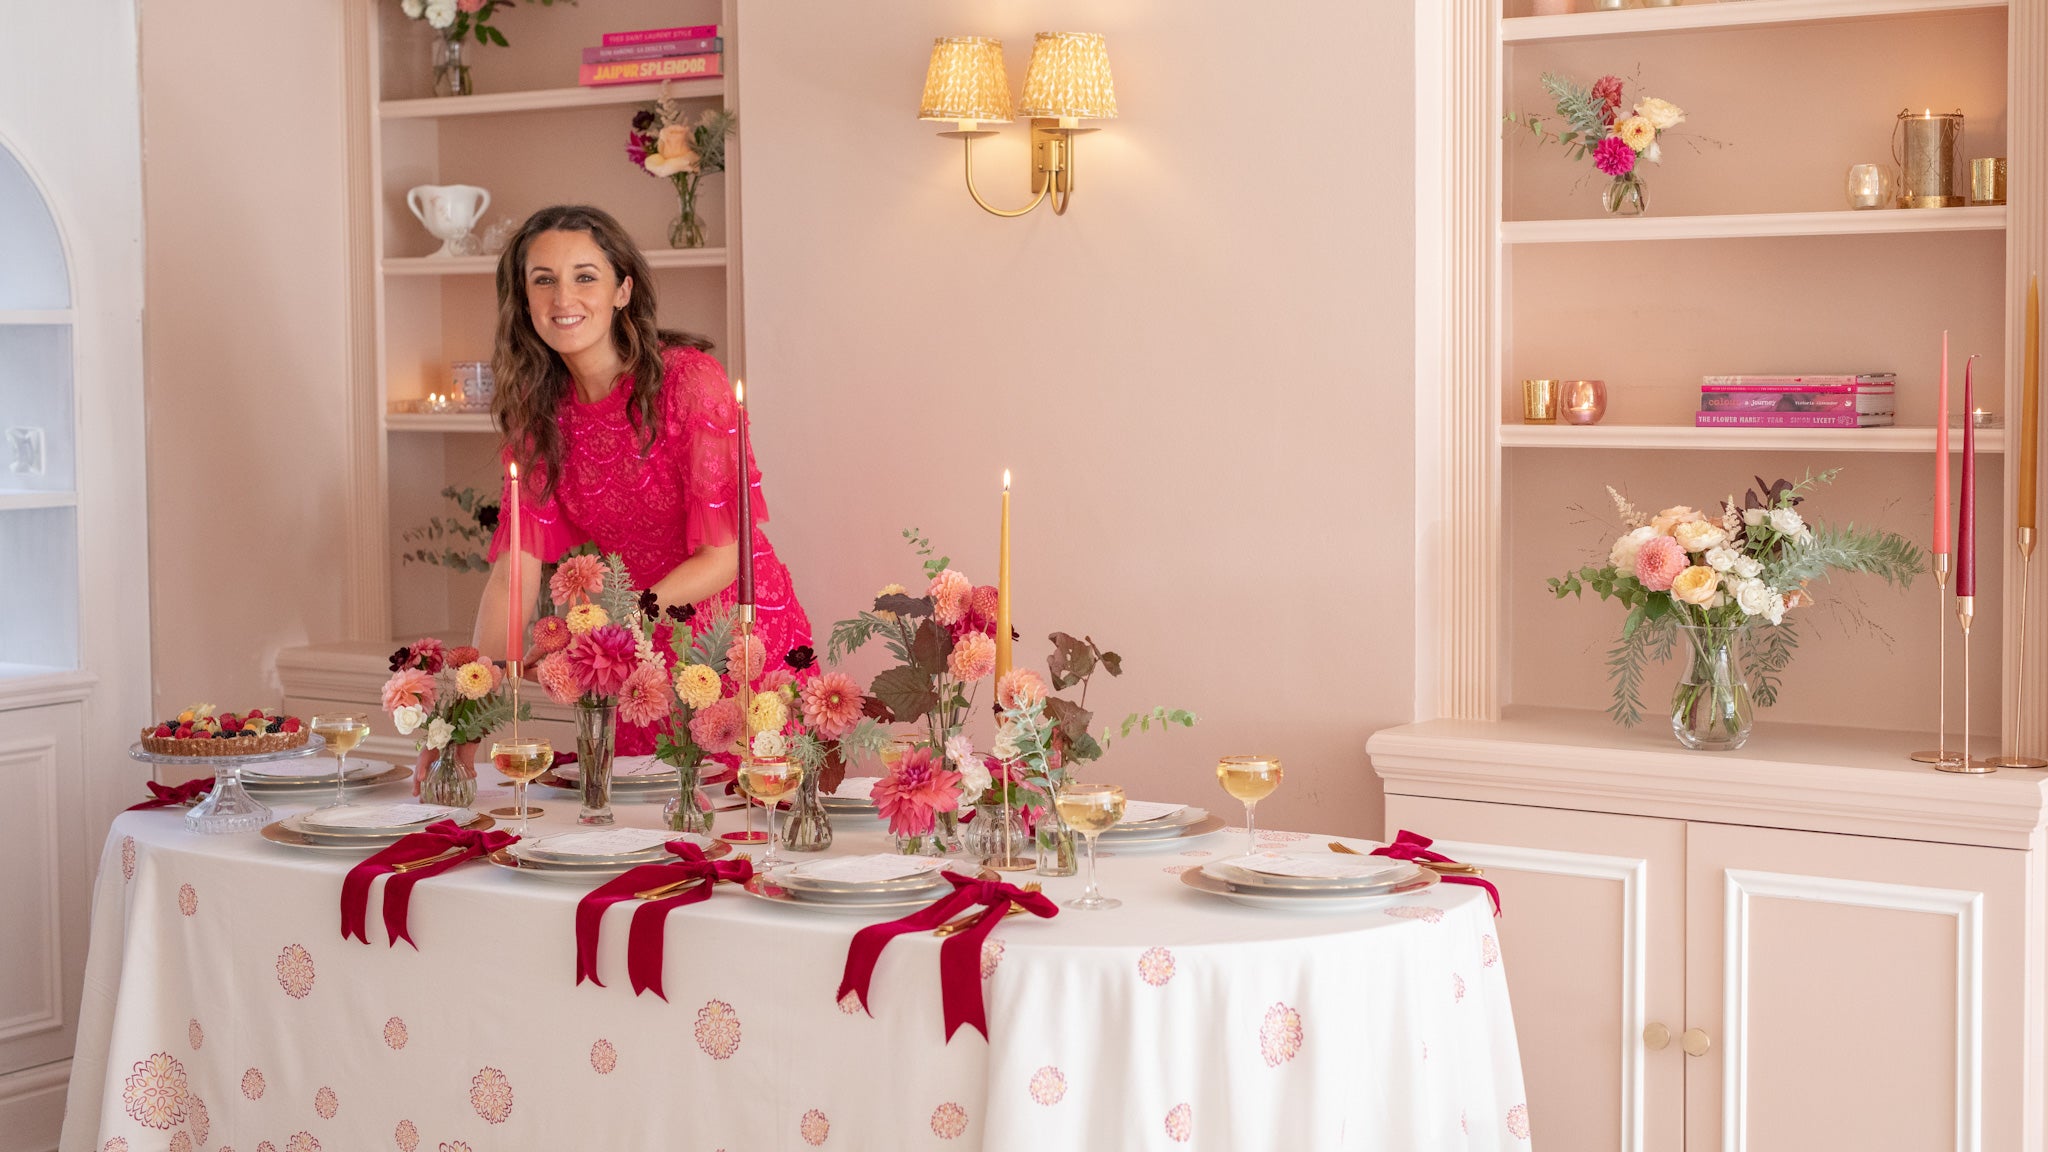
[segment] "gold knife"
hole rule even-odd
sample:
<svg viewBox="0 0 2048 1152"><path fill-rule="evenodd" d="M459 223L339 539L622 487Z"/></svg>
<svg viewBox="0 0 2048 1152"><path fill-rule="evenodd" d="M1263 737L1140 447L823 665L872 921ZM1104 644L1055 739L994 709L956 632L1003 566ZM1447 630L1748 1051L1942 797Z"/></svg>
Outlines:
<svg viewBox="0 0 2048 1152"><path fill-rule="evenodd" d="M1439 862L1418 860L1414 863L1443 875L1456 875L1483 876L1483 871L1476 866L1459 862ZM1328 846L1334 852L1356 855L1371 855L1337 842L1330 842Z"/></svg>
<svg viewBox="0 0 2048 1152"><path fill-rule="evenodd" d="M963 930L971 924L980 914L979 910L965 914L936 928L933 932L934 937L944 938ZM1004 918L1026 912L1029 909L1013 904L1005 913ZM1026 883L1023 890L1029 893L1037 893L1041 891L1041 885L1036 882Z"/></svg>
<svg viewBox="0 0 2048 1152"><path fill-rule="evenodd" d="M691 877L634 893L635 898L643 900L659 899L677 894L701 882L701 878Z"/></svg>
<svg viewBox="0 0 2048 1152"><path fill-rule="evenodd" d="M397 873L403 873L446 861L462 854L466 850L458 847L429 858L403 862L392 866L392 872Z"/></svg>

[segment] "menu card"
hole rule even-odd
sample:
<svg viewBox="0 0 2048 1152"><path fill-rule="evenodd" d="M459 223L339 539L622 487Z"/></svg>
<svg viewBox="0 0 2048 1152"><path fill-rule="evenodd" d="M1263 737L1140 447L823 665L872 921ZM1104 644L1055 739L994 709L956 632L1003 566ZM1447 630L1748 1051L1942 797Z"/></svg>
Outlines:
<svg viewBox="0 0 2048 1152"><path fill-rule="evenodd" d="M1405 862L1380 858L1348 857L1340 854L1318 855L1260 852L1232 858L1222 862L1228 865L1264 874L1300 878L1331 879L1357 879L1400 870L1409 866Z"/></svg>
<svg viewBox="0 0 2048 1152"><path fill-rule="evenodd" d="M880 854L835 858L804 863L795 867L796 874L808 879L848 883L870 883L893 880L938 870L946 865L946 861L928 857L912 857L893 854Z"/></svg>
<svg viewBox="0 0 2048 1152"><path fill-rule="evenodd" d="M613 856L637 853L661 846L680 835L666 830L633 828L614 828L605 830L561 834L542 838L533 844L534 849L553 855L572 856Z"/></svg>
<svg viewBox="0 0 2048 1152"><path fill-rule="evenodd" d="M1187 806L1183 804L1161 802L1127 801L1122 824L1128 825L1164 819L1183 811Z"/></svg>
<svg viewBox="0 0 2048 1152"><path fill-rule="evenodd" d="M427 823L454 814L462 810L451 806L405 803L374 805L365 804L332 806L307 814L305 822L316 827L341 828L394 828Z"/></svg>

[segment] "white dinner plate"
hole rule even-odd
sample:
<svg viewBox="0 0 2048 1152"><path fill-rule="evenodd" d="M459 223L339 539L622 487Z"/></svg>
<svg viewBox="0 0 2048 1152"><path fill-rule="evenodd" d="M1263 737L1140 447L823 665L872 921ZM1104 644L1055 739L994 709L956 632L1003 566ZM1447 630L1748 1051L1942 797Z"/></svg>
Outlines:
<svg viewBox="0 0 2048 1152"><path fill-rule="evenodd" d="M769 902L830 913L874 916L880 914L889 919L928 906L945 893L943 889L930 889L904 898L862 903L803 898L790 889L774 883L768 875L757 874L745 884L745 890L751 895ZM974 877L984 880L998 880L1000 876L992 870L981 868Z"/></svg>
<svg viewBox="0 0 2048 1152"><path fill-rule="evenodd" d="M1307 914L1349 912L1372 908L1391 903L1436 885L1439 878L1435 872L1423 868L1404 885L1386 891L1365 895L1300 893L1282 894L1242 890L1206 874L1202 869L1190 869L1180 874L1181 882L1187 887L1249 907Z"/></svg>
<svg viewBox="0 0 2048 1152"><path fill-rule="evenodd" d="M1210 819L1211 815L1205 808L1189 806L1166 817L1134 824L1119 824L1101 833L1103 843L1180 837L1188 829Z"/></svg>
<svg viewBox="0 0 2048 1152"><path fill-rule="evenodd" d="M540 863L579 866L606 864L620 864L628 866L651 862L661 862L670 856L665 844L680 836L665 831L658 833L662 838L641 849L621 852L603 853L576 852L556 845L573 837L590 835L588 831L563 833L521 840L516 846L518 854Z"/></svg>
<svg viewBox="0 0 2048 1152"><path fill-rule="evenodd" d="M1425 870L1409 861L1386 860L1383 866L1370 873L1353 877L1308 877L1277 875L1238 864L1243 857L1232 857L1205 863L1202 869L1212 877L1242 890L1283 894L1287 892L1369 894L1400 887L1412 880L1414 872Z"/></svg>
<svg viewBox="0 0 2048 1152"><path fill-rule="evenodd" d="M521 875L545 880L570 883L593 887L643 864L671 862L663 859L625 863L617 862L579 865L540 860L519 852L527 842L520 841L492 853L488 858L492 864L515 872ZM717 859L731 854L731 846L712 838L693 834L678 834L676 838L685 839L698 846L707 859Z"/></svg>
<svg viewBox="0 0 2048 1152"><path fill-rule="evenodd" d="M306 824L307 813L286 817L278 822L283 828L313 844L332 846L386 846L406 836L423 830L430 824L442 819L454 820L459 826L468 827L476 818L476 813L469 809L460 809L445 816L401 827L357 830L334 830Z"/></svg>

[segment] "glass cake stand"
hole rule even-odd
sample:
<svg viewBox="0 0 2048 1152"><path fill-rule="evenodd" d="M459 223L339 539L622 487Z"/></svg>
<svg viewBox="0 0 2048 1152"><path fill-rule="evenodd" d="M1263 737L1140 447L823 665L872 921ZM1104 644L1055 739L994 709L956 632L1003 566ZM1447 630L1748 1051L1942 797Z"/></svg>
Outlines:
<svg viewBox="0 0 2048 1152"><path fill-rule="evenodd" d="M205 834L222 834L258 830L271 821L272 809L247 793L242 784L240 774L243 767L255 764L296 759L318 754L325 750L326 742L321 736L309 734L307 744L281 752L218 757L162 755L148 751L138 740L128 750L132 759L155 764L174 764L192 767L212 766L215 773L215 783L209 794L187 812L185 822L190 830Z"/></svg>

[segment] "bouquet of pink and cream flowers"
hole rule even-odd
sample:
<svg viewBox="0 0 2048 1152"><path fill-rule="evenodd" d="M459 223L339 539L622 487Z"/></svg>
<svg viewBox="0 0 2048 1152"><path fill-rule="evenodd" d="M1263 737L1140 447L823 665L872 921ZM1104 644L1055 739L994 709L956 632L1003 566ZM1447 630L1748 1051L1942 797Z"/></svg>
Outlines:
<svg viewBox="0 0 2048 1152"><path fill-rule="evenodd" d="M550 578L549 589L558 613L538 618L532 629L532 646L543 654L533 673L550 698L560 704L618 705L620 718L632 724L650 724L668 715L670 684L667 668L656 649L658 622L631 583L623 559L615 554L604 557L581 553L563 558Z"/></svg>
<svg viewBox="0 0 2048 1152"><path fill-rule="evenodd" d="M1621 115L1625 83L1617 76L1605 75L1588 87L1561 75L1545 73L1540 80L1564 123L1563 130L1547 128L1542 116L1527 113L1507 115L1506 122L1527 129L1539 143L1554 142L1563 146L1573 161L1591 157L1598 172L1611 178L1605 201L1608 212L1641 211L1644 203L1641 164L1661 162L1660 136L1685 121L1685 111L1667 100L1648 96L1637 99L1628 115Z"/></svg>
<svg viewBox="0 0 2048 1152"><path fill-rule="evenodd" d="M401 735L416 735L416 748L436 750L473 742L512 719L511 693L505 689L505 670L500 664L484 659L477 648L466 646L449 649L439 640L429 636L396 651L390 659L392 674L381 690L381 703ZM522 704L520 718L527 719L527 709Z"/></svg>

